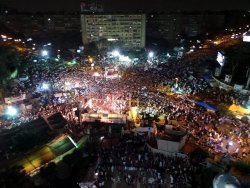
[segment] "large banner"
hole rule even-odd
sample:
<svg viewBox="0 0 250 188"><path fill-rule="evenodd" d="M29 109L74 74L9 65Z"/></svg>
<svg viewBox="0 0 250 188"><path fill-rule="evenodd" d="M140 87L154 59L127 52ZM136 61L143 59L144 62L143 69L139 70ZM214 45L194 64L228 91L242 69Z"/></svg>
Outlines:
<svg viewBox="0 0 250 188"><path fill-rule="evenodd" d="M7 103L12 103L24 100L25 98L26 100L26 94L22 94L24 95L21 95L17 97L4 98L6 104Z"/></svg>

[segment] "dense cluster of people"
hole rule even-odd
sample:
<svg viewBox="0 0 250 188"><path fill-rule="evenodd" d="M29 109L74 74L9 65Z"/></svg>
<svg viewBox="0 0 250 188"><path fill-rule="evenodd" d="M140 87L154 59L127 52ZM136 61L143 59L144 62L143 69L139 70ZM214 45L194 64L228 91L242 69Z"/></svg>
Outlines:
<svg viewBox="0 0 250 188"><path fill-rule="evenodd" d="M177 188L180 187L187 187L187 184L191 182L194 169L187 157L171 156L165 156L162 154L154 153L147 147L146 140L146 136L136 136L128 134L129 135L125 134L119 141L116 145L113 145L109 147L102 147L99 153L99 157L98 164L96 168L96 173L98 176L97 178L99 182L106 182L110 181L114 183L125 183L130 186L136 185L139 183L145 185L154 185L163 186L163 184L167 184Z"/></svg>
<svg viewBox="0 0 250 188"><path fill-rule="evenodd" d="M171 124L173 120L177 121L181 125L188 129L190 135L191 135L195 138L198 145L203 147L207 149L211 149L210 153L231 153L234 157L243 158L250 154L249 151L249 134L248 123L242 121L238 119L232 118L224 115L218 112L209 111L203 107L197 105L187 98L174 98L172 97L166 98L163 94L149 93L145 98L145 95L141 95L140 99L141 103L139 110L140 114L145 114L149 113L155 115L165 114L166 123Z"/></svg>
<svg viewBox="0 0 250 188"><path fill-rule="evenodd" d="M157 59L158 65L145 70L144 63L135 64L128 67L118 67L121 76L114 79L105 78L104 73L107 67L114 67L114 60L109 62L107 57L103 56L99 56L95 63L95 68L85 64L65 65L61 66L51 61L35 63L28 66L23 74L29 78L24 81L19 82L9 88L9 92L10 96L26 93L28 100L32 100L37 97L39 101L32 105L32 110L28 111L16 118L9 120L0 120L2 128L10 123L19 124L23 121L28 121L41 116L47 117L52 114L60 111L66 119L71 122L76 123L78 120L74 113L74 109L78 109L78 102L82 100L82 106L90 111L96 112L115 113L126 113L128 110L128 103L124 103L124 101L139 99L139 112L157 115L164 114L167 121L173 120L182 121L184 126L188 128L189 132L196 140L199 145L210 148L214 151L223 153L233 148L239 148L237 152L237 157L243 157L248 154L249 149L248 135L250 135L245 123L241 121L228 117L217 112L211 112L202 107L196 105L190 100L197 97L215 102L220 102L228 104L237 103L241 103L246 100L246 96L235 92L211 87L207 81L199 75L201 64L177 60L165 62L164 59ZM168 96L163 92L157 89L159 85L167 86L174 93L180 94L181 97ZM229 119L222 123L219 119ZM47 83L46 89L42 84ZM223 128L227 125L228 129ZM232 144L233 141L233 146L228 146Z"/></svg>

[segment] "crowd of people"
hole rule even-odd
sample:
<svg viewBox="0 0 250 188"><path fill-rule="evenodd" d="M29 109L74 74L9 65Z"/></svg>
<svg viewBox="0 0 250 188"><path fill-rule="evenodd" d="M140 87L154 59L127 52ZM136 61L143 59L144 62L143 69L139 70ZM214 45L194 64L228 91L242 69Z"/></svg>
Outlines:
<svg viewBox="0 0 250 188"><path fill-rule="evenodd" d="M32 105L32 110L20 115L19 118L15 118L10 120L0 120L2 127L12 122L21 124L22 120L28 121L42 116L46 117L57 112L61 112L68 121L77 122L78 120L74 113L74 109L77 109L80 99L84 99L82 106L93 112L118 113L126 113L128 110L128 103L119 102L115 104L110 103L110 101L126 101L134 99L139 99L139 112L157 115L164 114L167 120L173 120L182 121L185 126L193 136L198 144L218 152L225 152L237 146L237 157L243 157L249 154L249 131L245 123L239 120L228 117L218 112L214 112L208 111L204 108L196 105L190 99L197 97L217 102L229 104L236 103L241 103L246 100L246 96L235 92L211 87L208 82L196 73L201 67L200 63L189 62L178 60L164 62L164 59L158 59L159 65L145 70L143 62L126 67L120 67L120 76L115 79L107 79L104 75L105 67L113 67L116 65L109 62L107 57L103 56L99 56L95 63L96 67L91 67L87 64L82 63L84 60L79 60L78 64L72 65L65 65L59 66L58 63L48 61L41 63L34 63L28 66L23 74L29 78L25 81L21 81L9 87L9 91L10 96L19 95L25 93L28 99L32 100L38 96L39 101ZM164 92L157 90L159 85L163 85L169 88L173 93L177 93L183 97L167 96ZM90 99L94 101L102 100L102 106L96 101L95 104L85 106ZM223 124L219 119L229 119ZM48 84L46 88L42 87L44 83ZM233 146L228 147L228 143L232 144L233 141ZM224 127L229 125L229 129Z"/></svg>
<svg viewBox="0 0 250 188"><path fill-rule="evenodd" d="M98 162L96 169L97 178L98 182L110 182L119 184L125 183L130 186L134 186L138 184L149 185L147 186L154 185L157 187L164 186L165 183L171 187L179 188L177 187L187 187L187 184L191 182L194 169L187 157L171 156L165 156L162 154L156 153L152 153L150 149L147 147L146 136L137 136L130 134L126 134L120 138L119 142L114 145L107 147L106 144L104 148L101 144L101 149L99 153L99 157Z"/></svg>

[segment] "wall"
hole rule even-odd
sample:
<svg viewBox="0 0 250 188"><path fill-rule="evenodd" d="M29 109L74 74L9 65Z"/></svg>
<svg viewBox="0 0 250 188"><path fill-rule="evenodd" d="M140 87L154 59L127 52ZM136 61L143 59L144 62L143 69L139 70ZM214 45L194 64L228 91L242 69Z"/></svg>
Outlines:
<svg viewBox="0 0 250 188"><path fill-rule="evenodd" d="M175 142L167 140L163 140L157 139L157 145L160 150L162 150L172 152L178 152L180 147L180 143L179 142Z"/></svg>
<svg viewBox="0 0 250 188"><path fill-rule="evenodd" d="M153 148L149 145L147 143L147 147L154 153L159 153L164 155L165 156L173 156L171 157L176 156L184 158L187 157L186 155L181 153L175 152L169 152L162 150Z"/></svg>

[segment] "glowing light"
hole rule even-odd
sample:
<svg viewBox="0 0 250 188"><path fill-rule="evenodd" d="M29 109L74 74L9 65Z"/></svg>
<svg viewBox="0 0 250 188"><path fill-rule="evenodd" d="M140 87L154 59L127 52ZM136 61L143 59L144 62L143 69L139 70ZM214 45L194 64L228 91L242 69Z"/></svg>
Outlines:
<svg viewBox="0 0 250 188"><path fill-rule="evenodd" d="M67 63L69 65L73 65L77 63L75 62L77 61L73 60L72 61Z"/></svg>
<svg viewBox="0 0 250 188"><path fill-rule="evenodd" d="M10 77L12 78L16 78L17 74L18 74L18 70L16 69L11 75Z"/></svg>
<svg viewBox="0 0 250 188"><path fill-rule="evenodd" d="M218 52L217 55L217 59L216 59L218 63L222 66L224 65L225 61L225 56L220 52Z"/></svg>
<svg viewBox="0 0 250 188"><path fill-rule="evenodd" d="M250 33L249 32L244 34L243 35L243 41L246 42L250 42Z"/></svg>
<svg viewBox="0 0 250 188"><path fill-rule="evenodd" d="M153 52L149 52L148 56L149 58L153 58L154 57L154 53Z"/></svg>
<svg viewBox="0 0 250 188"><path fill-rule="evenodd" d="M2 38L5 39L8 37L5 35L1 35Z"/></svg>
<svg viewBox="0 0 250 188"><path fill-rule="evenodd" d="M119 39L113 38L108 38L107 41L117 41Z"/></svg>
<svg viewBox="0 0 250 188"><path fill-rule="evenodd" d="M137 118L138 112L138 107L131 107L131 114L134 121L135 123Z"/></svg>
<svg viewBox="0 0 250 188"><path fill-rule="evenodd" d="M9 106L7 109L6 114L10 116L15 116L17 113L17 108L16 110L13 106Z"/></svg>
<svg viewBox="0 0 250 188"><path fill-rule="evenodd" d="M48 56L48 51L47 50L43 50L42 52L42 56Z"/></svg>
<svg viewBox="0 0 250 188"><path fill-rule="evenodd" d="M119 57L119 61L130 62L132 60L127 56L120 55Z"/></svg>
<svg viewBox="0 0 250 188"><path fill-rule="evenodd" d="M72 143L77 149L78 147L78 146L74 140L69 136L67 136Z"/></svg>
<svg viewBox="0 0 250 188"><path fill-rule="evenodd" d="M75 85L75 87L80 87L80 86L79 82L76 82Z"/></svg>
<svg viewBox="0 0 250 188"><path fill-rule="evenodd" d="M44 90L48 90L49 88L49 84L45 83L42 84L42 89Z"/></svg>
<svg viewBox="0 0 250 188"><path fill-rule="evenodd" d="M68 86L70 85L70 82L65 82L65 85Z"/></svg>
<svg viewBox="0 0 250 188"><path fill-rule="evenodd" d="M101 75L97 72L96 71L93 75L93 76L98 77Z"/></svg>
<svg viewBox="0 0 250 188"><path fill-rule="evenodd" d="M77 53L80 53L82 51L79 49L78 48Z"/></svg>
<svg viewBox="0 0 250 188"><path fill-rule="evenodd" d="M91 64L93 62L93 58L89 57L91 58L88 59Z"/></svg>
<svg viewBox="0 0 250 188"><path fill-rule="evenodd" d="M233 142L231 141L228 143L231 147L233 144Z"/></svg>
<svg viewBox="0 0 250 188"><path fill-rule="evenodd" d="M113 56L115 57L119 57L120 55L119 51L118 50L114 50L112 53Z"/></svg>

